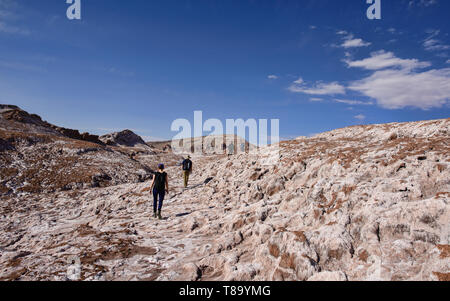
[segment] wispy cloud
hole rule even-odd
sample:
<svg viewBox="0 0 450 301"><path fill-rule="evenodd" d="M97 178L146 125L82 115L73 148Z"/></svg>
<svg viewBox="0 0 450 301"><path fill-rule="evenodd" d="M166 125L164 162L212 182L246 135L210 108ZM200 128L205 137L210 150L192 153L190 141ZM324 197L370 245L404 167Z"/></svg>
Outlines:
<svg viewBox="0 0 450 301"><path fill-rule="evenodd" d="M300 85L304 83L304 81L302 77L301 77L295 81L294 80L294 84Z"/></svg>
<svg viewBox="0 0 450 301"><path fill-rule="evenodd" d="M432 39L425 41L423 45L424 45L425 49L429 51L439 51L446 50L450 49L450 45L446 45L441 43L441 41L433 39Z"/></svg>
<svg viewBox="0 0 450 301"><path fill-rule="evenodd" d="M108 74L121 77L133 77L135 76L135 72L131 71L127 71L119 69L116 67L95 66L89 66L90 70L97 72L105 73Z"/></svg>
<svg viewBox="0 0 450 301"><path fill-rule="evenodd" d="M267 75L269 76L266 78L271 79L273 80L278 79L278 76L274 75Z"/></svg>
<svg viewBox="0 0 450 301"><path fill-rule="evenodd" d="M38 66L30 64L25 63L17 62L6 61L0 60L0 68L4 68L16 70L20 71L33 72L44 72L48 71L45 68Z"/></svg>
<svg viewBox="0 0 450 301"><path fill-rule="evenodd" d="M436 0L410 0L408 6L411 8L415 6L422 7L428 7L436 4L439 2Z"/></svg>
<svg viewBox="0 0 450 301"><path fill-rule="evenodd" d="M334 99L335 102L340 103L351 105L372 105L375 103L371 102L367 102L355 100L348 100L338 99Z"/></svg>
<svg viewBox="0 0 450 301"><path fill-rule="evenodd" d="M341 47L346 48L362 47L366 47L371 45L372 44L368 42L364 42L362 39L358 38L355 38L357 39L350 39L346 40L342 45L341 43Z"/></svg>
<svg viewBox="0 0 450 301"><path fill-rule="evenodd" d="M0 0L0 13L4 13L8 15L10 15L12 10L18 9L17 8L17 2L12 0Z"/></svg>
<svg viewBox="0 0 450 301"><path fill-rule="evenodd" d="M403 35L404 33L404 32L396 28L392 27L390 28L388 28L387 31L389 33L393 35L399 36L397 35Z"/></svg>
<svg viewBox="0 0 450 301"><path fill-rule="evenodd" d="M338 47L341 47L347 49L352 48L367 47L371 45L371 43L369 42L365 42L363 39L359 38L355 38L354 35L345 31L338 31L337 34L340 35L345 35L343 43Z"/></svg>
<svg viewBox="0 0 450 301"><path fill-rule="evenodd" d="M436 37L440 34L440 30L428 30L426 33L430 35L423 41L423 46L425 50L433 52L440 51L445 51L450 49L450 45L444 43Z"/></svg>
<svg viewBox="0 0 450 301"><path fill-rule="evenodd" d="M344 60L345 63L347 63L348 67L355 67L362 68L368 70L377 70L394 67L404 69L412 69L423 68L431 66L431 63L427 62L421 62L416 59L401 59L396 57L392 52L387 52L383 50L377 52L373 52L370 57L362 60L356 61Z"/></svg>
<svg viewBox="0 0 450 301"><path fill-rule="evenodd" d="M10 34L29 35L31 32L27 29L26 29L12 25L9 25L3 22L0 22L0 32L3 33Z"/></svg>
<svg viewBox="0 0 450 301"><path fill-rule="evenodd" d="M20 18L17 12L19 8L18 4L14 1L10 0L0 0L0 33L6 34L29 35L31 31L21 26L14 25L12 20Z"/></svg>
<svg viewBox="0 0 450 301"><path fill-rule="evenodd" d="M343 60L348 68L357 68L373 72L359 80L352 81L347 87L336 81L329 83L319 82L307 84L301 77L288 88L291 92L315 95L346 95L346 91L355 91L372 100L365 101L348 98L335 98L333 102L346 104L352 106L365 105L363 106L377 105L386 109L400 109L408 107L419 108L425 110L442 107L450 102L450 68L426 70L433 64L414 58L398 58L394 53L383 50L372 52L369 57L356 60L348 49ZM342 45L334 47L348 48L368 46L372 44L361 39L355 38L353 34L344 30L340 30L335 33L343 39ZM428 31L427 45L429 50L433 48L442 50L446 48L444 43L435 43L439 30ZM387 31L395 34L399 33L397 29L391 28ZM311 97L310 101L314 101Z"/></svg>
<svg viewBox="0 0 450 301"><path fill-rule="evenodd" d="M317 82L309 87L301 78L294 82L289 88L290 91L296 93L301 93L313 95L328 95L345 94L345 87L341 85L337 82L325 83L321 82Z"/></svg>
<svg viewBox="0 0 450 301"><path fill-rule="evenodd" d="M14 17L14 13L13 15L12 12L9 11L4 9L0 7L0 17L1 19L5 19Z"/></svg>
<svg viewBox="0 0 450 301"><path fill-rule="evenodd" d="M112 67L106 70L108 71L108 72L115 75L126 77L132 77L136 74L134 72L124 71L116 69L118 68Z"/></svg>
<svg viewBox="0 0 450 301"><path fill-rule="evenodd" d="M354 118L359 120L362 121L366 119L366 116L362 114L361 114L354 116Z"/></svg>

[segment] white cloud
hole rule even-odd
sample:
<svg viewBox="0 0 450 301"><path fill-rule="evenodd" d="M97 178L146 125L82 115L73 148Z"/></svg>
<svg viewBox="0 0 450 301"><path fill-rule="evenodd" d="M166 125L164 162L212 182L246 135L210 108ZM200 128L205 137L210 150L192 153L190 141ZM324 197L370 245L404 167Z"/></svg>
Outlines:
<svg viewBox="0 0 450 301"><path fill-rule="evenodd" d="M378 70L388 68L396 67L404 69L409 69L424 68L432 65L428 62L421 62L416 59L402 59L398 58L391 52L386 52L383 50L371 54L371 57L361 60L357 61L343 60L347 63L348 67L355 67L362 68L368 70Z"/></svg>
<svg viewBox="0 0 450 301"><path fill-rule="evenodd" d="M324 100L321 98L310 98L310 101L313 102L321 102Z"/></svg>
<svg viewBox="0 0 450 301"><path fill-rule="evenodd" d="M449 61L448 59L446 63L449 64L450 64L450 58Z"/></svg>
<svg viewBox="0 0 450 301"><path fill-rule="evenodd" d="M336 99L333 101L340 103L351 105L372 105L375 103L371 102L366 102L354 100L348 100Z"/></svg>
<svg viewBox="0 0 450 301"><path fill-rule="evenodd" d="M377 71L370 76L361 80L353 82L349 87L350 90L357 91L367 96L377 100L378 105L387 109L399 109L407 107L416 107L424 110L441 107L450 101L450 67L438 70L432 70L424 72L416 72L409 69L392 69Z"/></svg>
<svg viewBox="0 0 450 301"><path fill-rule="evenodd" d="M350 53L346 53L344 61L349 68L359 68L371 71L371 74L359 80L351 82L347 88L336 82L326 83L319 81L315 83L305 83L301 77L288 88L291 92L315 95L345 95L347 90L356 91L374 101L364 101L344 99L334 99L335 102L350 105L377 105L386 109L400 109L410 107L426 110L450 105L450 68L428 70L433 65L429 62L413 58L408 59L396 57L393 52L381 51L373 52L369 57L359 60L352 60ZM344 43L340 46L351 48L371 45L360 39L355 39L352 34L345 31L338 31L337 35L343 35ZM439 31L434 30L428 32L430 35L429 40L438 35ZM428 46L444 45L429 41ZM320 98L310 98L310 101L319 101Z"/></svg>
<svg viewBox="0 0 450 301"><path fill-rule="evenodd" d="M426 31L429 35L424 41L423 43L423 47L428 51L441 51L448 50L450 49L450 45L447 45L443 43L439 40L434 37L436 37L440 34L440 30L432 30L434 29Z"/></svg>
<svg viewBox="0 0 450 301"><path fill-rule="evenodd" d="M429 51L439 51L446 50L450 49L450 45L448 45L442 44L442 42L438 40L434 39L427 39L423 44L424 48Z"/></svg>
<svg viewBox="0 0 450 301"><path fill-rule="evenodd" d="M359 38L355 38L353 34L343 30L337 31L337 35L346 36L342 38L344 40L342 44L339 46L334 46L336 47L340 47L348 49L349 48L366 47L371 45L371 43L370 42L366 42Z"/></svg>
<svg viewBox="0 0 450 301"><path fill-rule="evenodd" d="M303 83L305 81L300 77L298 80L294 81L294 83L299 85Z"/></svg>
<svg viewBox="0 0 450 301"><path fill-rule="evenodd" d="M429 38L428 36L427 39L433 38L438 35L440 34L440 30L436 29L428 29L424 32L428 34L429 34Z"/></svg>
<svg viewBox="0 0 450 301"><path fill-rule="evenodd" d="M378 105L387 109L399 109L407 107L416 107L424 110L441 107L450 101L450 68L425 71L419 71L416 69L426 68L432 65L428 62L422 62L416 59L404 59L398 58L391 52L380 51L372 53L371 57L358 61L346 61L349 67L356 67L368 70L375 70L373 74L361 80L355 81L347 88L360 93L376 100Z"/></svg>
<svg viewBox="0 0 450 301"><path fill-rule="evenodd" d="M336 82L328 83L316 82L315 85L309 87L304 84L303 85L303 81L298 80L292 84L289 88L290 91L296 93L301 93L313 95L328 95L345 94L345 87Z"/></svg>
<svg viewBox="0 0 450 301"><path fill-rule="evenodd" d="M355 116L354 117L354 118L362 121L366 119L366 116L362 114L360 114Z"/></svg>
<svg viewBox="0 0 450 301"><path fill-rule="evenodd" d="M278 79L278 76L274 75L270 75L269 74L268 79Z"/></svg>
<svg viewBox="0 0 450 301"><path fill-rule="evenodd" d="M344 42L341 46L341 47L346 48L362 47L366 47L371 45L371 43L367 42L365 42L361 39L357 38L355 39L349 39Z"/></svg>

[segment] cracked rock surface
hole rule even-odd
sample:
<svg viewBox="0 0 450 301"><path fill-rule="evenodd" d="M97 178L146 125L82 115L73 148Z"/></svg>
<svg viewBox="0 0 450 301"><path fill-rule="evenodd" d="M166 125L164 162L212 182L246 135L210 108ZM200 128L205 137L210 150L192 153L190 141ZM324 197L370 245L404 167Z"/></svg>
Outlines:
<svg viewBox="0 0 450 301"><path fill-rule="evenodd" d="M112 186L63 191L4 195L0 201L0 280L289 280L332 281L377 280L449 280L450 266L450 172L449 119L443 120L352 127L321 134L310 138L300 138L280 144L280 161L272 165L263 165L264 154L239 154L231 156L214 155L194 158L194 169L188 189L182 188L182 172L176 167L168 167L171 191L164 204L162 221L152 218L152 199L149 192L149 181Z"/></svg>

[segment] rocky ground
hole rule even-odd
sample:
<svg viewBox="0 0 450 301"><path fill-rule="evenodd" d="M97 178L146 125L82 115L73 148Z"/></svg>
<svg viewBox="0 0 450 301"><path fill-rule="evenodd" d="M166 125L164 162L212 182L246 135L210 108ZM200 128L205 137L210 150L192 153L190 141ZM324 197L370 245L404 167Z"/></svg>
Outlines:
<svg viewBox="0 0 450 301"><path fill-rule="evenodd" d="M314 280L450 280L450 206L449 138L450 122L443 120L410 123L351 127L282 143L280 147L281 160L271 165L264 164L267 154L242 154L230 156L196 157L190 188L182 189L182 172L173 166L168 169L171 191L165 203L162 220L153 219L147 182L78 190L3 196L0 201L0 280Z"/></svg>

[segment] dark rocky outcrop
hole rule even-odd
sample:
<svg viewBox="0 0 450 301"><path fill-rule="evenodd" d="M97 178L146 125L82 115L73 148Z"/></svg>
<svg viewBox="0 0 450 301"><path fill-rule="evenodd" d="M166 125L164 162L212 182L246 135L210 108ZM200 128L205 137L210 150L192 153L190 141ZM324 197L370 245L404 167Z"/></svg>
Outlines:
<svg viewBox="0 0 450 301"><path fill-rule="evenodd" d="M86 141L94 143L103 145L104 143L100 140L98 135L92 135L88 133L81 133L77 130L69 129L53 126L51 127L56 130L66 137L73 139Z"/></svg>
<svg viewBox="0 0 450 301"><path fill-rule="evenodd" d="M99 139L104 143L107 145L114 146L124 146L133 147L137 145L146 145L145 141L139 136L132 131L130 130L123 130L125 131L117 132L101 136Z"/></svg>

